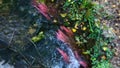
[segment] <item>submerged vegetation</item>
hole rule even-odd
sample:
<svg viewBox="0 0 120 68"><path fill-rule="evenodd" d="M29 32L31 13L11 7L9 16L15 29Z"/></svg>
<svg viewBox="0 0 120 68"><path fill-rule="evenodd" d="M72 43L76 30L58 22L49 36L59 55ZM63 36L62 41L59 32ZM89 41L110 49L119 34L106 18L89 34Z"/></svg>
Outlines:
<svg viewBox="0 0 120 68"><path fill-rule="evenodd" d="M19 15L19 18L22 18L24 21L26 18L27 22L24 24L27 24L35 30L35 31L32 32L32 36L30 37L34 44L40 41L45 38L46 34L48 37L52 35L48 35L50 34L55 35L55 31L60 28L61 25L67 27L65 28L69 28L74 34L75 35L71 38L76 40L73 47L75 47L79 54L83 55L87 62L89 67L92 68L112 68L112 65L111 65L109 60L112 58L113 53L112 49L109 48L110 45L109 44L113 38L114 37L106 37L103 33L104 30L108 28L102 26L103 23L100 21L100 17L102 17L101 12L102 7L95 2L91 0L51 0L37 0L36 4L35 1L33 4L33 2L31 2L35 0L20 0L22 1L16 0L12 0L8 1L6 0L2 0L0 3L1 4L0 9L2 9L0 12L1 14L5 12L3 11L10 11L10 13L14 13ZM70 34L65 34L69 36L72 33L68 30L66 29L66 33L68 31L69 33ZM69 42L69 40L68 39L62 40ZM54 31L50 31L51 29L56 30ZM61 38L63 36L59 36L60 40ZM38 3L42 3L43 4L40 4ZM18 10L15 9L18 8ZM70 42L71 44L73 43L71 42ZM10 4L10 8L9 6ZM22 50L21 48L20 50ZM7 9L9 10L6 10ZM64 36L63 37L64 39Z"/></svg>

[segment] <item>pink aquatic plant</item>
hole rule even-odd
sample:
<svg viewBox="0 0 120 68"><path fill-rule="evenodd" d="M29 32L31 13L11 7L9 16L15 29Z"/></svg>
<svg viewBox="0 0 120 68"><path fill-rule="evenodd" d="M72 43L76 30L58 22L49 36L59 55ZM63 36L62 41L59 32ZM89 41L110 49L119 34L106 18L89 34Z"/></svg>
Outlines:
<svg viewBox="0 0 120 68"><path fill-rule="evenodd" d="M69 40L67 36L59 29L57 33L57 38L62 41L62 42L67 43L68 39Z"/></svg>
<svg viewBox="0 0 120 68"><path fill-rule="evenodd" d="M73 37L74 36L72 31L64 26L61 26L59 30L58 28L58 31L56 33L57 39L61 40L62 42L66 43L71 47L75 45L74 42L76 42L72 40L74 40ZM76 59L78 60L79 64L85 68L87 68L88 67L86 62L79 56L77 51L75 49L74 54ZM69 57L65 52L58 48L57 49L63 57L66 62L69 62Z"/></svg>
<svg viewBox="0 0 120 68"><path fill-rule="evenodd" d="M86 62L83 60L81 58L78 54L76 50L74 53L76 58L79 62L79 64L83 66L85 68L87 68L88 67Z"/></svg>
<svg viewBox="0 0 120 68"><path fill-rule="evenodd" d="M64 26L61 26L59 30L58 28L58 32L56 34L58 39L65 43L69 44L70 46L70 43L74 42L73 41L73 32L69 29ZM73 42L71 42L71 41L72 41Z"/></svg>
<svg viewBox="0 0 120 68"><path fill-rule="evenodd" d="M69 37L73 37L73 32L69 29L64 26L59 27L62 29L60 30L63 30Z"/></svg>
<svg viewBox="0 0 120 68"><path fill-rule="evenodd" d="M70 61L69 62L69 57L66 52L65 52L62 50L58 48L57 49L61 55L62 55L65 62L69 63Z"/></svg>
<svg viewBox="0 0 120 68"><path fill-rule="evenodd" d="M42 16L45 16L49 21L50 19L50 17L48 13L49 10L47 6L43 3L37 3L36 0L32 0L32 3L35 8L42 14L44 15Z"/></svg>

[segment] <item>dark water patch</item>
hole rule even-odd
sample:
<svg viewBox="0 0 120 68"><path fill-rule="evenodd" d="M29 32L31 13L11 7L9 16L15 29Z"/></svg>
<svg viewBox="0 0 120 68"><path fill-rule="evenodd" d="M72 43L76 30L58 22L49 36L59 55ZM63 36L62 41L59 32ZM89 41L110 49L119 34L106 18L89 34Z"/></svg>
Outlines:
<svg viewBox="0 0 120 68"><path fill-rule="evenodd" d="M29 31L29 25L25 25L26 21L26 20L21 19L16 15L12 15L8 16L0 16L0 36L3 40L4 41L8 41L8 44L12 45L12 44L16 45L14 44L20 44L21 45L25 44L24 40L26 39L23 39L27 36L30 36Z"/></svg>

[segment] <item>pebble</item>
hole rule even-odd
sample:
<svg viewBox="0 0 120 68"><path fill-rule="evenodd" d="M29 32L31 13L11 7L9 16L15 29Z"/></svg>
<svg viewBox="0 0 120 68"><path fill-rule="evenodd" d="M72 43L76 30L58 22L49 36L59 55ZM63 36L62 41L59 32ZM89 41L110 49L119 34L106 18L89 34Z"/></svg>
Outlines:
<svg viewBox="0 0 120 68"><path fill-rule="evenodd" d="M113 18L106 21L111 22L107 24L111 24L109 25L113 28L112 31L114 33L116 34L114 35L118 35L115 37L118 37L113 40L117 40L119 38L120 40L120 21L119 23L120 17L119 19L120 14L119 3L120 5L120 0L97 0L99 3L104 5L104 10L109 12L110 13L111 13L112 16L113 14ZM120 68L120 43L116 42L115 41L115 46L112 48L115 49L114 55L111 61L111 62L113 66L113 68ZM107 34L110 32L106 33ZM102 2L103 1L105 2ZM107 8L107 9L106 10L106 8ZM117 11L116 12L116 10L117 10ZM104 22L104 19L103 20ZM106 20L106 19L105 18L105 20ZM114 41L113 42L114 44ZM110 15L110 14L109 14L109 15Z"/></svg>
<svg viewBox="0 0 120 68"><path fill-rule="evenodd" d="M112 5L113 8L117 7L115 6L117 5Z"/></svg>

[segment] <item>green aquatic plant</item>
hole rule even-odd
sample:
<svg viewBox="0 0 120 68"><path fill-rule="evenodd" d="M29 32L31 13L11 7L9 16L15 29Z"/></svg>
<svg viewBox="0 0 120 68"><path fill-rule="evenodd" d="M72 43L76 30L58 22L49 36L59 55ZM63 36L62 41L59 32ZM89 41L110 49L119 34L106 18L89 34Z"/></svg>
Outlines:
<svg viewBox="0 0 120 68"><path fill-rule="evenodd" d="M93 68L113 68L110 62L105 60L101 60L101 61L97 63L98 64L92 67Z"/></svg>
<svg viewBox="0 0 120 68"><path fill-rule="evenodd" d="M37 42L44 38L44 34L42 30L41 32L38 32L40 33L36 36L32 37L32 41L35 42Z"/></svg>
<svg viewBox="0 0 120 68"><path fill-rule="evenodd" d="M63 8L64 6L64 11L66 12L66 16L62 19L64 19L64 25L65 25L72 28L75 35L76 43L83 52L83 54L89 55L89 57L90 55L89 60L93 62L91 63L92 67L96 66L97 65L99 66L100 63L97 62L100 62L101 56L104 56L105 59L110 60L113 54L112 53L111 49L109 48L108 47L108 43L111 41L110 38L105 38L102 33L105 28L101 29L101 24L102 24L99 19L101 17L100 12L99 10L101 9L100 5L99 5L95 2L94 2L91 0L67 0L67 2L66 0L64 4ZM101 61L101 65L104 64L105 63L103 60L103 63ZM107 44L104 44L105 43Z"/></svg>

